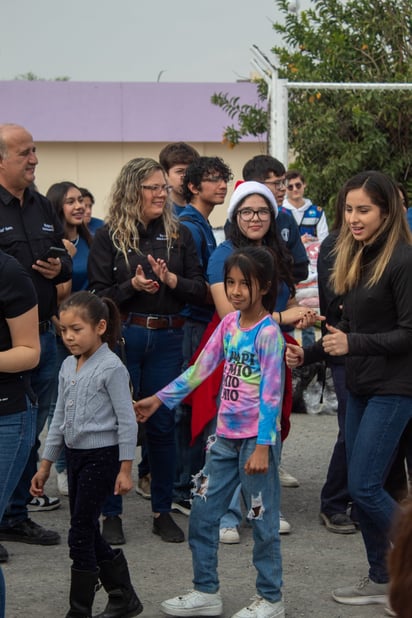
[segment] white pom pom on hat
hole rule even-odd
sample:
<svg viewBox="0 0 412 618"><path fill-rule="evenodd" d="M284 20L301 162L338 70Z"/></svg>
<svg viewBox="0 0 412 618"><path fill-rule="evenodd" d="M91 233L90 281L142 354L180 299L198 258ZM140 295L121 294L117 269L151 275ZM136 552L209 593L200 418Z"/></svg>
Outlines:
<svg viewBox="0 0 412 618"><path fill-rule="evenodd" d="M242 202L247 196L257 194L265 197L273 209L276 217L278 213L278 208L274 197L269 188L262 183L255 181L246 181L238 183L231 197L229 204L227 215L230 222L233 220L233 216L236 209L240 202Z"/></svg>

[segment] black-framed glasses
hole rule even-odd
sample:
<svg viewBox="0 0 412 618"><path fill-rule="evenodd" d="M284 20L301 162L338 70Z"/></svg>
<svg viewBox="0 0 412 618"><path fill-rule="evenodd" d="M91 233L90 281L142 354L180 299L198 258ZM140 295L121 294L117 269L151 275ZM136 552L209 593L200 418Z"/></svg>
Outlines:
<svg viewBox="0 0 412 618"><path fill-rule="evenodd" d="M258 219L262 221L267 221L270 217L270 208L263 208L254 209L246 207L248 208L243 208L239 210L237 214L239 215L240 219L246 222L251 221L257 214Z"/></svg>
<svg viewBox="0 0 412 618"><path fill-rule="evenodd" d="M172 187L166 184L164 185L141 185L143 189L150 191L154 194L157 193L157 194L164 193L169 193Z"/></svg>
<svg viewBox="0 0 412 618"><path fill-rule="evenodd" d="M287 189L288 191L292 191L294 189L300 190L301 189L303 185L301 182L299 182L292 184L292 183L287 185Z"/></svg>
<svg viewBox="0 0 412 618"><path fill-rule="evenodd" d="M273 186L277 189L286 188L286 180L284 179L280 179L275 181L265 180L264 183L266 185Z"/></svg>
<svg viewBox="0 0 412 618"><path fill-rule="evenodd" d="M202 182L209 182L215 184L222 182L228 183L232 178L229 176L230 177L219 175L211 175L203 178L202 177Z"/></svg>

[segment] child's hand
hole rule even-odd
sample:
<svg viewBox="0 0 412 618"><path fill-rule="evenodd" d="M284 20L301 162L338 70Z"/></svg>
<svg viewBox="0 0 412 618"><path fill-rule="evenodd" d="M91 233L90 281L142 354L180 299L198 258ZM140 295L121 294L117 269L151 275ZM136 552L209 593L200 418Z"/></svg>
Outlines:
<svg viewBox="0 0 412 618"><path fill-rule="evenodd" d="M287 344L286 349L285 355L285 359L287 366L291 369L295 368L302 365L304 360L304 351L302 347L295 345L291 344Z"/></svg>
<svg viewBox="0 0 412 618"><path fill-rule="evenodd" d="M265 445L256 445L255 451L252 454L247 461L244 467L246 474L253 475L251 474L267 473L269 464L269 454L268 456L269 447Z"/></svg>
<svg viewBox="0 0 412 618"><path fill-rule="evenodd" d="M124 495L131 490L133 486L133 482L131 473L124 471L120 470L120 471L116 478L114 490L114 495Z"/></svg>
<svg viewBox="0 0 412 618"><path fill-rule="evenodd" d="M149 417L155 413L162 403L159 398L155 395L152 396L133 403L137 421L143 423L147 421Z"/></svg>
<svg viewBox="0 0 412 618"><path fill-rule="evenodd" d="M42 496L44 492L44 486L48 479L50 474L51 462L46 462L43 460L37 472L33 477L31 483L30 494L34 496Z"/></svg>

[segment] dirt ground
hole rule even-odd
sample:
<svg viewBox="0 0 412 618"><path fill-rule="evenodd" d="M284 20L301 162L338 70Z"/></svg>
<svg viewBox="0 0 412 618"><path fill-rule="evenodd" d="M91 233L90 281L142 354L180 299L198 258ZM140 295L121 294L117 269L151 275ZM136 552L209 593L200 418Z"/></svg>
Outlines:
<svg viewBox="0 0 412 618"><path fill-rule="evenodd" d="M284 467L300 480L300 488L283 488L282 511L292 526L292 534L282 537L284 580L284 596L287 618L376 618L385 616L382 606L353 607L336 604L330 595L333 588L350 584L367 574L367 565L360 533L348 536L329 533L318 521L319 495L337 430L335 415L293 415L291 434L284 446L283 461ZM68 597L70 562L66 543L69 518L68 498L62 498L62 507L57 511L32 515L35 521L60 533L63 541L59 546L43 547L14 543L4 543L10 554L10 562L3 567L7 588L6 618L63 618L68 610ZM138 496L133 490L124 499L124 528L127 541L123 548L128 560L133 581L144 606L143 616L150 618L160 616L159 603L165 599L191 589L191 558L187 544L166 544L151 532L150 503ZM219 569L224 607L223 617L227 618L249 602L254 593L255 572L251 559L252 540L251 529L245 525L241 528L241 543L237 545L220 545ZM98 591L93 612L101 611L105 604L105 592ZM48 495L57 495L55 474L49 482ZM176 513L176 521L187 531L187 517Z"/></svg>

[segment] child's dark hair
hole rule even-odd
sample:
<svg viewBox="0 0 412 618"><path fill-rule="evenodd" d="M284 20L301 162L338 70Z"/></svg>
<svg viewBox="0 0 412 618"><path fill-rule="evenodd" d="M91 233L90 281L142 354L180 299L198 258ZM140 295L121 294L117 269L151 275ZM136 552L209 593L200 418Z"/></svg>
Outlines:
<svg viewBox="0 0 412 618"><path fill-rule="evenodd" d="M230 270L234 267L239 268L245 279L249 290L250 298L252 297L253 283L254 279L257 283L260 290L267 289L266 293L262 298L262 304L271 314L274 310L277 297L278 285L278 274L276 266L276 257L274 253L270 248L262 246L249 246L236 250L229 256L225 262L224 271L224 279L225 293L227 288L226 283Z"/></svg>
<svg viewBox="0 0 412 618"><path fill-rule="evenodd" d="M187 168L183 182L183 195L185 200L190 203L194 194L193 194L188 185L191 184L198 190L200 190L202 180L209 175L219 175L228 183L233 177L231 170L221 158L217 157L211 157L201 156L192 162Z"/></svg>
<svg viewBox="0 0 412 618"><path fill-rule="evenodd" d="M97 325L103 318L107 324L106 332L102 334L102 341L106 342L113 351L121 336L121 321L119 312L115 303L109 298L105 297L101 298L90 292L86 291L81 291L74 293L61 303L59 308L59 312L70 310L79 310L85 322Z"/></svg>

